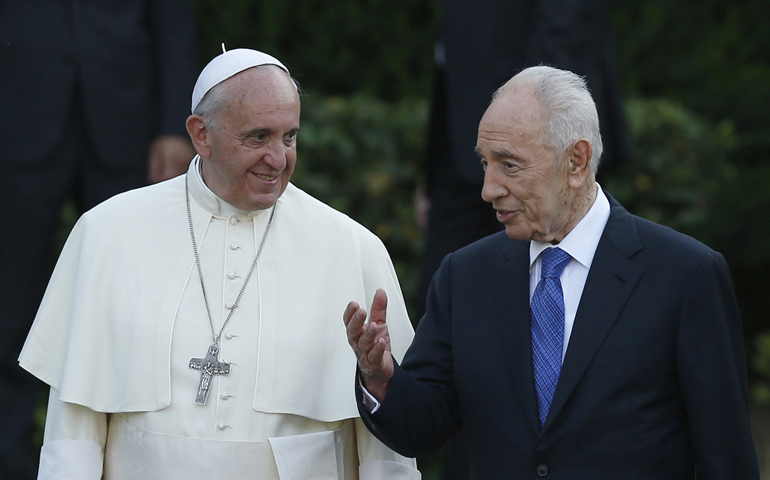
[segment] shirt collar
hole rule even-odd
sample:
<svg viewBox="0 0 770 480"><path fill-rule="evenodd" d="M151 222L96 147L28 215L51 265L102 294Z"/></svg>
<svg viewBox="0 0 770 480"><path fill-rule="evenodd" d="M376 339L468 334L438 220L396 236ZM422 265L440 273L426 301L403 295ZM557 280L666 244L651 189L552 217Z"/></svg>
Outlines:
<svg viewBox="0 0 770 480"><path fill-rule="evenodd" d="M207 186L203 180L201 172L201 159L199 155L196 155L191 163L187 174L189 191L192 199L211 214L215 216L226 217L232 214L242 217L253 217L262 211L247 211L239 209L231 205L219 197Z"/></svg>
<svg viewBox="0 0 770 480"><path fill-rule="evenodd" d="M597 184L597 193L595 201L587 213L557 246L563 250L589 270L600 239L610 215L610 204L601 187ZM543 250L555 245L548 243L536 241L530 241L530 270Z"/></svg>

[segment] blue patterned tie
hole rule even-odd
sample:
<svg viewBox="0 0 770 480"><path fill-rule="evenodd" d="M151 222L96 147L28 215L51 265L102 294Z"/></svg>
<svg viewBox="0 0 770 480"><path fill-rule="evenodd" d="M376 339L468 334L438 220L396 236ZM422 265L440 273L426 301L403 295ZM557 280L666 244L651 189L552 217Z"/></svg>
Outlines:
<svg viewBox="0 0 770 480"><path fill-rule="evenodd" d="M532 343L535 383L537 393L540 422L544 425L553 398L561 369L564 335L565 310L563 293L560 278L562 272L571 258L569 254L558 248L548 248L542 254L541 278L535 289L531 303L531 321Z"/></svg>

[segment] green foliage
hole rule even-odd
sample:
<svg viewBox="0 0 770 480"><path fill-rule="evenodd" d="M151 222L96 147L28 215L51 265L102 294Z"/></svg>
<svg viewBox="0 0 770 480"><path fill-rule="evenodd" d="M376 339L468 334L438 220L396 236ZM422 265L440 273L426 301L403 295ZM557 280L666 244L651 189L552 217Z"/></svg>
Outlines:
<svg viewBox="0 0 770 480"><path fill-rule="evenodd" d="M382 239L393 259L405 296L415 291L418 279L421 234L415 219L413 197L422 174L420 167L424 154L424 142L428 108L426 100L404 100L392 104L364 94L346 97L305 95L303 99L301 132L298 141L298 163L291 181L307 192L365 225Z"/></svg>
<svg viewBox="0 0 770 480"><path fill-rule="evenodd" d="M755 102L761 99L770 100L770 94L765 87L770 71L770 32L767 28L769 6L765 0L740 0L728 2L721 0L689 0L677 2L662 0L646 0L633 2L613 2L612 11L620 64L624 84L628 89L644 95L661 93L683 99L687 104L717 116L728 114L748 115L752 120L767 118L767 114L760 117L755 115L761 110Z"/></svg>
<svg viewBox="0 0 770 480"><path fill-rule="evenodd" d="M200 22L200 51L203 64L222 51L220 45L224 41L228 49L243 47L266 51L284 61L306 91L340 94L367 93L388 100L398 100L405 96L429 94L433 52L432 47L438 4L435 0L402 0L396 3L382 0L339 0L332 3L321 0L288 0L276 1L230 0L224 4L216 0L195 0Z"/></svg>
<svg viewBox="0 0 770 480"><path fill-rule="evenodd" d="M752 397L757 402L764 405L770 405L770 333L763 333L754 338L755 355L752 357L751 365L761 377L753 383L751 390Z"/></svg>
<svg viewBox="0 0 770 480"><path fill-rule="evenodd" d="M624 90L636 96L649 97L663 96L675 100L712 119L730 118L735 123L740 142L739 147L740 156L733 157L735 162L767 161L770 156L770 99L770 30L766 27L770 16L770 4L765 0L689 0L674 2L666 0L646 0L628 2L614 1L611 9Z"/></svg>
<svg viewBox="0 0 770 480"><path fill-rule="evenodd" d="M632 158L617 169L604 185L629 209L641 216L697 237L708 243L718 243L719 232L710 231L711 219L724 194L726 185L737 181L737 168L728 161L737 143L734 127L727 121L714 125L709 124L681 105L666 99L633 99L626 102L626 112L633 144Z"/></svg>

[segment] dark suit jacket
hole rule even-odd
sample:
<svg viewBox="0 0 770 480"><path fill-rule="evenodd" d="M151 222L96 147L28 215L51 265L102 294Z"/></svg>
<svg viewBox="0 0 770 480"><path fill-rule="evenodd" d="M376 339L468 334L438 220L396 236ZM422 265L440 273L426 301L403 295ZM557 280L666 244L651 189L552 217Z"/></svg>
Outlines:
<svg viewBox="0 0 770 480"><path fill-rule="evenodd" d="M529 292L529 242L510 240L504 232L487 237L446 257L430 288L427 314L421 320L413 343L391 381L382 409L370 416L361 404L361 415L376 437L402 454L416 457L439 447L462 426L468 448L471 479L539 479L538 470L549 478L574 480L669 479L699 479L759 479L757 461L750 431L746 372L741 323L726 263L721 255L689 237L629 214L611 198L611 215L596 252L582 296L550 412L543 429L539 424L531 352Z"/></svg>
<svg viewBox="0 0 770 480"><path fill-rule="evenodd" d="M60 144L73 108L73 102L78 102L86 121L89 138L97 156L104 164L118 169L137 165L143 168L147 161L150 141L159 134L178 134L186 137L184 122L190 111L190 93L194 85L197 54L193 2L188 0L8 0L0 2L0 81L0 127L4 141L4 151L0 161L29 165L45 162Z"/></svg>

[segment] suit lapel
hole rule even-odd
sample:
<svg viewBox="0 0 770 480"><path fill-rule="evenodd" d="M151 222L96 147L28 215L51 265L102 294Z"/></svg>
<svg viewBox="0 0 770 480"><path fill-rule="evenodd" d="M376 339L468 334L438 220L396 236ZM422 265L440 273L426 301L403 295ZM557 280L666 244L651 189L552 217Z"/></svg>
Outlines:
<svg viewBox="0 0 770 480"><path fill-rule="evenodd" d="M629 296L632 292L641 274L641 270L628 259L641 249L633 217L608 195L611 205L611 214L600 241L589 272L578 309L556 390L543 430L547 429L564 406L585 372L608 333L619 316Z"/></svg>
<svg viewBox="0 0 770 480"><path fill-rule="evenodd" d="M499 285L495 294L493 315L498 334L516 393L521 406L534 432L538 432L540 427L538 418L532 359L529 296L529 242L512 241L503 252L501 262L494 275L494 285Z"/></svg>

